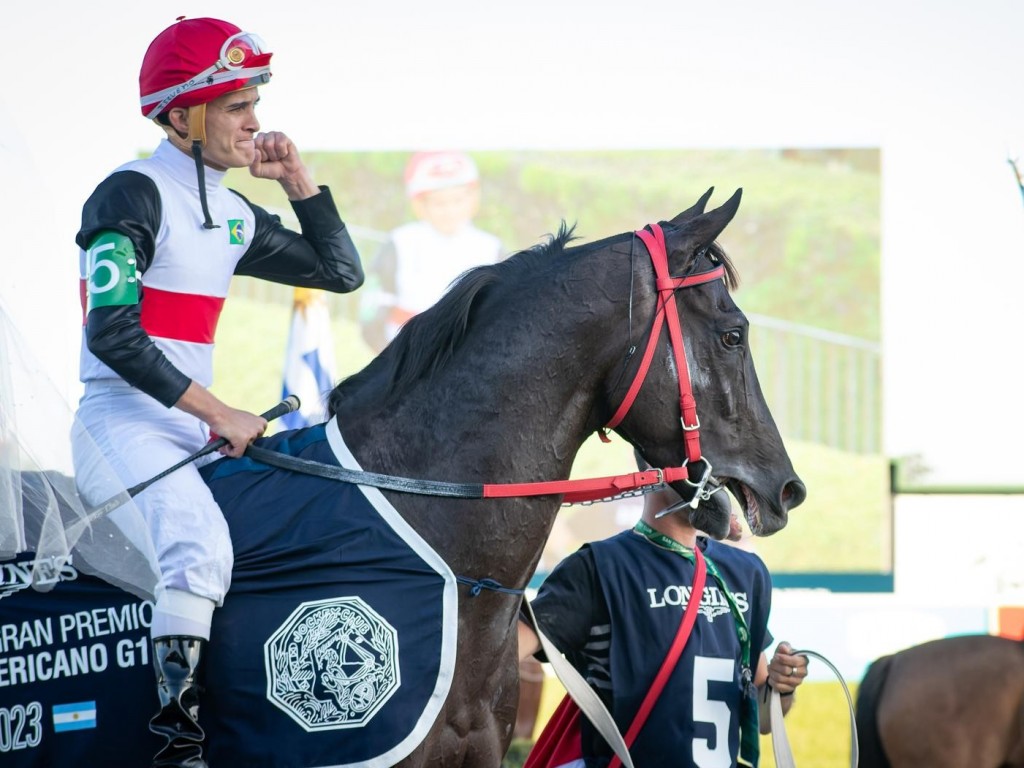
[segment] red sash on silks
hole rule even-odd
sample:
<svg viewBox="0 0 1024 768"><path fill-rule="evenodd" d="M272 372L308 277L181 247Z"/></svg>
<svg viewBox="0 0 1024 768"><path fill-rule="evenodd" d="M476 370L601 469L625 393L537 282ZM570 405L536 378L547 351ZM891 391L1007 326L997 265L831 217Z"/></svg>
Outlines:
<svg viewBox="0 0 1024 768"><path fill-rule="evenodd" d="M548 721L522 768L562 768L577 765L582 766L582 752L580 722L581 714L577 704L566 694ZM678 630L674 640L624 739L627 747L632 745L666 684L683 651L696 619L698 607L703 595L706 572L706 565L699 547L694 547L695 572L692 590ZM619 768L621 761L614 755L608 768Z"/></svg>

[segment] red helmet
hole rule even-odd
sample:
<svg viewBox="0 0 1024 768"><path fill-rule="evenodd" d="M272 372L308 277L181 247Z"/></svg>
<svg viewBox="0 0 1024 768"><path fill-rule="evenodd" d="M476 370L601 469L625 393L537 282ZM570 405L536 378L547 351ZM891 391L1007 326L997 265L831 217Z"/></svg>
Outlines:
<svg viewBox="0 0 1024 768"><path fill-rule="evenodd" d="M245 32L231 23L211 18L181 19L160 33L150 45L144 57L139 77L142 115L151 119L173 107L189 107L209 102L226 93L268 82L270 77L269 61L272 55L258 36Z"/></svg>

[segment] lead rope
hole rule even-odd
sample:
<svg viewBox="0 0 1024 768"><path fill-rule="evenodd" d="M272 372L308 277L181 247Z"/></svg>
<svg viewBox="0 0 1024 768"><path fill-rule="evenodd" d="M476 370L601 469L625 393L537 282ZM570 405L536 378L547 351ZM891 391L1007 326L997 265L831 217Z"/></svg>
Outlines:
<svg viewBox="0 0 1024 768"><path fill-rule="evenodd" d="M776 689L770 689L769 711L774 757L777 768L796 768L795 762L785 728L781 702L781 695ZM859 760L859 751L853 699L843 677L835 665L822 655L810 650L796 650L791 655L803 655L816 658L830 668L840 682L848 704L851 740L850 753L851 757L850 768L858 768Z"/></svg>

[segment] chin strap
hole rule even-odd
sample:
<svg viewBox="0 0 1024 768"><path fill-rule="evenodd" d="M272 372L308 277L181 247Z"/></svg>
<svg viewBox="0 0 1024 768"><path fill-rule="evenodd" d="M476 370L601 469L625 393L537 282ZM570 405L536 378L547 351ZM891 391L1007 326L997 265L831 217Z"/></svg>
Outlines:
<svg viewBox="0 0 1024 768"><path fill-rule="evenodd" d="M200 201L204 218L203 228L212 229L220 227L213 223L208 206L205 181L205 167L202 157L202 149L206 142L205 122L206 110L206 103L189 108L189 139L191 143L191 152L195 161L198 180Z"/></svg>

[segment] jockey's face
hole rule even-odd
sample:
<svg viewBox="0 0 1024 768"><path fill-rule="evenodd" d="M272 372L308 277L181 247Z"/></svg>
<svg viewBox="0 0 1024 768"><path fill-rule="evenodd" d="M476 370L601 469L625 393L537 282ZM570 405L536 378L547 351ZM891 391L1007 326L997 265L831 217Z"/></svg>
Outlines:
<svg viewBox="0 0 1024 768"><path fill-rule="evenodd" d="M230 168L242 168L250 166L255 158L254 138L260 126L254 111L259 99L258 90L254 87L227 93L208 103L206 109L206 145L203 150L204 163L215 170L225 171Z"/></svg>

